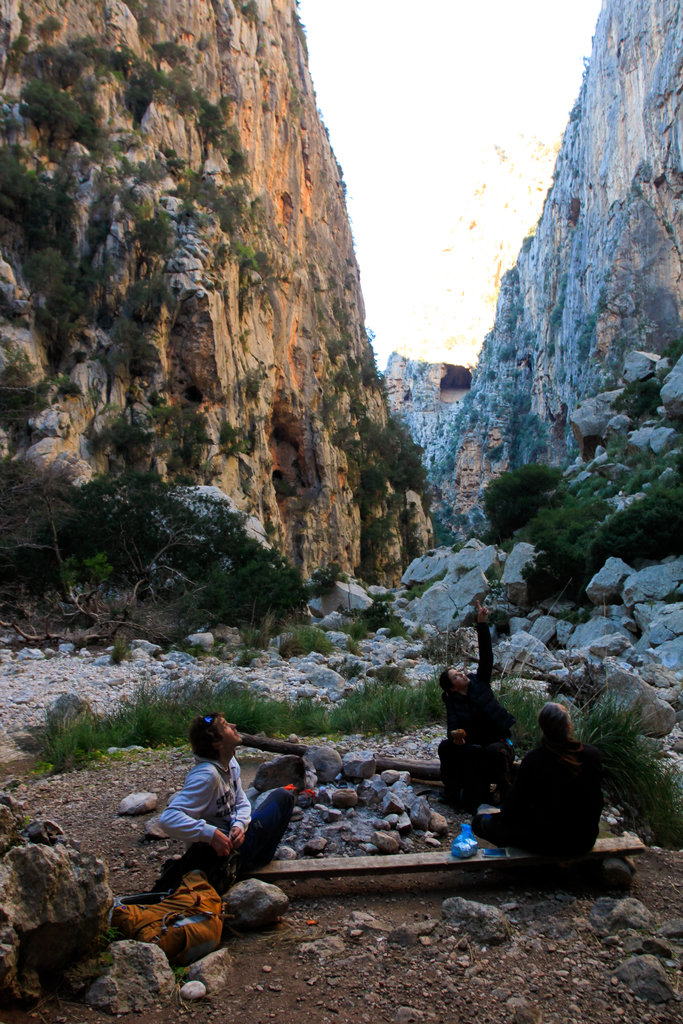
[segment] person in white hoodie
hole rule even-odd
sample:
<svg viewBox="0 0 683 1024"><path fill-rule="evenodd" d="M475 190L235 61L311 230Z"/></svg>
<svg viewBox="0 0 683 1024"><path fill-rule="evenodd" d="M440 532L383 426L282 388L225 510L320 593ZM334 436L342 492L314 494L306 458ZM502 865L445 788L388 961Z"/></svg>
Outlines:
<svg viewBox="0 0 683 1024"><path fill-rule="evenodd" d="M219 893L224 892L235 880L269 863L287 827L296 798L295 791L280 788L272 791L254 813L241 785L239 765L235 757L235 750L242 740L234 724L227 722L220 712L194 718L190 726L189 739L196 761L187 776L182 790L174 796L160 818L161 827L170 837L183 840L188 847L185 854L178 859L167 861L154 889L159 892L176 889L185 873L200 869Z"/></svg>

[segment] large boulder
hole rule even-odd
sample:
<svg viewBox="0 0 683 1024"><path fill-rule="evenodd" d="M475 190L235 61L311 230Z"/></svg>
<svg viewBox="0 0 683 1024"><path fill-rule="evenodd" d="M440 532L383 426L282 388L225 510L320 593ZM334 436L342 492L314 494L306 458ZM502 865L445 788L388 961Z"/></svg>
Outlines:
<svg viewBox="0 0 683 1024"><path fill-rule="evenodd" d="M585 401L570 414L570 423L580 451L581 456L585 461L593 458L597 447L605 442L608 423L614 415L613 404L621 390L602 393Z"/></svg>
<svg viewBox="0 0 683 1024"><path fill-rule="evenodd" d="M633 350L625 358L622 374L625 380L629 383L639 380L644 381L654 376L658 364L661 359L660 355L650 352Z"/></svg>
<svg viewBox="0 0 683 1024"><path fill-rule="evenodd" d="M605 689L614 695L619 705L638 711L642 720L642 729L645 734L654 737L663 737L670 733L676 723L676 714L671 705L659 698L654 688L645 683L641 677L613 658L606 658L603 663L605 678Z"/></svg>
<svg viewBox="0 0 683 1024"><path fill-rule="evenodd" d="M0 863L0 996L9 999L35 997L40 994L40 979L43 974L59 970L87 953L104 927L112 898L105 865L92 855L78 852L62 844L54 846L28 844L11 847Z"/></svg>
<svg viewBox="0 0 683 1024"><path fill-rule="evenodd" d="M664 600L672 595L676 595L683 580L683 558L678 558L671 561L649 566L639 571L634 573L625 580L622 593L624 604L631 609L637 604Z"/></svg>
<svg viewBox="0 0 683 1024"><path fill-rule="evenodd" d="M599 571L593 577L586 588L586 595L592 603L599 606L605 604L620 603L624 581L633 574L634 570L620 558L610 557Z"/></svg>
<svg viewBox="0 0 683 1024"><path fill-rule="evenodd" d="M681 357L666 378L660 392L660 397L666 411L667 416L671 419L678 419L683 418L683 357Z"/></svg>
<svg viewBox="0 0 683 1024"><path fill-rule="evenodd" d="M155 1006L160 1000L170 997L175 985L175 977L164 952L158 945L130 940L113 942L107 949L107 958L111 961L101 976L96 979L86 992L86 1001L89 1005L113 1015L142 1012Z"/></svg>
<svg viewBox="0 0 683 1024"><path fill-rule="evenodd" d="M536 552L534 546L525 542L520 542L514 546L506 561L502 579L509 600L519 607L524 608L528 606L528 586L523 572L532 566L535 559Z"/></svg>
<svg viewBox="0 0 683 1024"><path fill-rule="evenodd" d="M401 581L406 586L423 583L441 576L451 568L455 556L452 547L441 547L413 560L403 574Z"/></svg>
<svg viewBox="0 0 683 1024"><path fill-rule="evenodd" d="M353 581L345 582L337 581L329 591L321 596L313 598L309 601L309 607L315 616L324 617L337 610L346 611L364 610L373 604L373 600L359 584Z"/></svg>
<svg viewBox="0 0 683 1024"><path fill-rule="evenodd" d="M465 624L474 614L474 607L476 600L483 601L489 590L489 582L480 568L474 568L458 579L452 580L445 579L429 588L422 597L416 600L411 607L411 615L419 624L430 624L441 630L453 629Z"/></svg>
<svg viewBox="0 0 683 1024"><path fill-rule="evenodd" d="M511 674L540 679L548 679L548 677L563 678L567 673L564 664L550 652L543 642L524 631L520 631L509 639L501 642L494 650L494 665L504 675Z"/></svg>
<svg viewBox="0 0 683 1024"><path fill-rule="evenodd" d="M630 640L632 638L625 627L601 615L594 615L588 622L582 623L576 627L567 641L566 646L567 650L588 649L596 642L607 636L614 634L622 634Z"/></svg>

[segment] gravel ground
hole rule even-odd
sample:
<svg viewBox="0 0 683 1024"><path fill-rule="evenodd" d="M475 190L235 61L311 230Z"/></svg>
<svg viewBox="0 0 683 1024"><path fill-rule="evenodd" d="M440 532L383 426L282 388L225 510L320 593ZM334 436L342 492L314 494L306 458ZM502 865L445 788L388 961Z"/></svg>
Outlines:
<svg viewBox="0 0 683 1024"><path fill-rule="evenodd" d="M187 1008L198 1022L224 1020L228 1004L231 1019L246 1015L253 1024L292 1019L305 1024L435 1021L450 1019L488 1024L510 1021L611 1024L615 1021L672 1022L681 1020L680 996L662 1005L640 1000L612 972L628 958L638 938L624 933L601 941L587 922L592 906L600 895L624 896L623 892L606 890L585 870L560 868L506 871L500 866L481 875L426 874L407 878L327 879L281 884L292 902L282 925L268 932L228 937L233 967L227 990ZM151 790L159 794L160 806L181 783L190 759L186 750L126 754L80 771L42 778L30 775L24 766L3 778L32 817L49 816L61 824L70 838L108 862L112 888L117 893L146 890L169 851L169 842L142 842L145 818L118 818L118 802L132 791ZM683 854L652 849L640 858L630 895L645 903L657 923L683 917ZM499 947L481 946L441 924L441 901L454 895L501 907L513 926L510 940ZM109 1019L79 1003L73 995L62 990L31 1011L2 1011L1 1024L94 1022ZM169 1002L135 1017L145 1024L171 1024L183 1010L177 993ZM682 943L671 942L662 960L673 991L681 992ZM358 927L355 911L374 915L380 924ZM247 781L255 768L254 761L242 759Z"/></svg>

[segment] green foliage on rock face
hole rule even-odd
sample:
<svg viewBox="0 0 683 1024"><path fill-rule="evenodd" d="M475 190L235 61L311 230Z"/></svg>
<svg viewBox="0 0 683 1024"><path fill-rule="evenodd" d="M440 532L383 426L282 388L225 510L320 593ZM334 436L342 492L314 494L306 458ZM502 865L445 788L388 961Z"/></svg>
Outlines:
<svg viewBox="0 0 683 1024"><path fill-rule="evenodd" d="M500 539L510 537L517 530L524 526L543 508L556 504L561 500L558 491L562 478L561 470L547 466L530 464L504 474L490 482L484 493L484 507L494 537Z"/></svg>
<svg viewBox="0 0 683 1024"><path fill-rule="evenodd" d="M427 491L426 470L421 459L421 450L410 437L405 427L396 420L390 419L385 426L363 414L358 418L357 433L350 428L337 435L335 441L344 447L349 465L349 478L359 505L361 517L361 555L360 572L364 579L373 580L386 565L386 549L393 538L400 537L408 560L415 554L411 546L413 527L405 501L405 494L408 489L424 495Z"/></svg>
<svg viewBox="0 0 683 1024"><path fill-rule="evenodd" d="M0 149L0 211L21 233L24 245L24 273L34 292L36 323L46 336L49 357L53 366L57 367L61 356L88 309L94 276L93 271L87 260L78 260L75 250L75 207L73 197L74 184L67 172L58 172L53 176L39 175L25 167L16 151Z"/></svg>
<svg viewBox="0 0 683 1024"><path fill-rule="evenodd" d="M72 140L80 142L91 147L98 137L98 127L94 109L88 109L83 100L79 103L69 92L41 79L33 79L22 89L20 111L21 116L29 119L40 129L46 129L48 146L51 151L57 143Z"/></svg>
<svg viewBox="0 0 683 1024"><path fill-rule="evenodd" d="M3 364L0 374L0 426L7 428L19 423L23 423L28 416L34 414L44 407L46 403L47 380L39 380L38 371L24 351L13 345L5 345L2 350Z"/></svg>
<svg viewBox="0 0 683 1024"><path fill-rule="evenodd" d="M637 380L629 383L614 402L615 410L625 413L634 420L639 420L655 413L660 403L660 395L661 383L654 379L650 379L645 381Z"/></svg>

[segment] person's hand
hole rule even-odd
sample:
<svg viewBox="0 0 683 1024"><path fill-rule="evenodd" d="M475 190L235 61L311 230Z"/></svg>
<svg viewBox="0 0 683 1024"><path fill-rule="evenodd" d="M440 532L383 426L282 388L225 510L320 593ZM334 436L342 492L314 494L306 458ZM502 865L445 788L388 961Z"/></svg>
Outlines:
<svg viewBox="0 0 683 1024"><path fill-rule="evenodd" d="M217 828L210 843L211 848L220 856L229 856L233 849L234 844L230 837L226 835Z"/></svg>
<svg viewBox="0 0 683 1024"><path fill-rule="evenodd" d="M239 849L243 843L245 838L245 833L243 829L240 825L235 824L231 827L229 835L230 840L232 841L233 849Z"/></svg>
<svg viewBox="0 0 683 1024"><path fill-rule="evenodd" d="M477 598L476 602L477 616L477 622L488 622L489 610L487 606L482 606L479 600Z"/></svg>
<svg viewBox="0 0 683 1024"><path fill-rule="evenodd" d="M450 736L452 741L455 745L464 745L466 740L466 731L463 729L451 730Z"/></svg>

